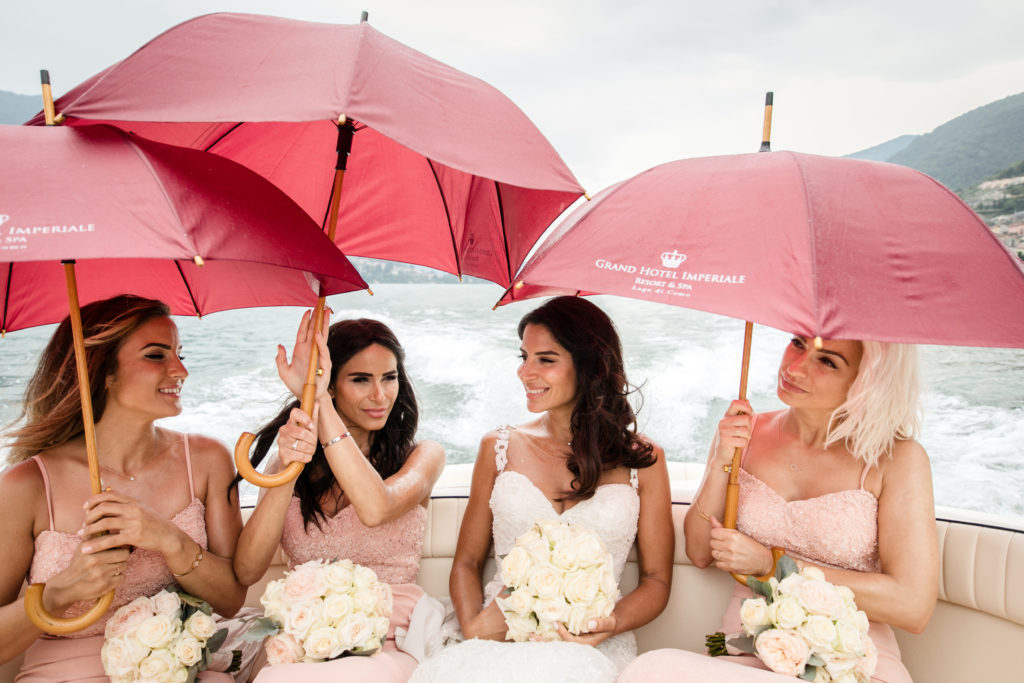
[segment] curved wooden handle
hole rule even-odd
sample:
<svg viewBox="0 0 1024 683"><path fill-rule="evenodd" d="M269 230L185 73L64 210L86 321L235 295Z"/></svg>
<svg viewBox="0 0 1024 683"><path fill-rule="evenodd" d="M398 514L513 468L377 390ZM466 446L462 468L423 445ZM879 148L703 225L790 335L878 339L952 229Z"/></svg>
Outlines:
<svg viewBox="0 0 1024 683"><path fill-rule="evenodd" d="M770 571L762 576L752 577L759 581L766 582L774 575L780 558L786 554L784 549L777 547L771 547L772 561L772 565ZM731 574L735 580L744 585L749 585L748 582L750 575L739 575L731 572Z"/></svg>
<svg viewBox="0 0 1024 683"><path fill-rule="evenodd" d="M29 586L26 590L24 598L24 605L26 613L32 623L41 630L56 635L62 635L77 632L95 623L110 607L114 598L113 589L98 598L90 610L83 614L73 618L54 617L45 610L42 600L45 583L36 583Z"/></svg>
<svg viewBox="0 0 1024 683"><path fill-rule="evenodd" d="M303 468L303 463L297 462L292 462L280 472L274 475L269 475L258 472L252 466L249 460L249 450L256 435L246 432L239 437L234 450L234 458L236 467L240 475L250 483L263 488L272 488L284 485L295 479L301 472Z"/></svg>

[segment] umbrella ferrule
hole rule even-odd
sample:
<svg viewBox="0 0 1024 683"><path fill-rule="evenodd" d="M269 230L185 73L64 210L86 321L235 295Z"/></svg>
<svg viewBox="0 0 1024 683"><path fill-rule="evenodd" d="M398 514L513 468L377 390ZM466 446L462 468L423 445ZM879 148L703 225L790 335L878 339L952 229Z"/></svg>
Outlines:
<svg viewBox="0 0 1024 683"><path fill-rule="evenodd" d="M336 170L345 171L347 164L347 158L351 150L354 127L351 120L345 120L338 127L337 151L338 155L336 166Z"/></svg>

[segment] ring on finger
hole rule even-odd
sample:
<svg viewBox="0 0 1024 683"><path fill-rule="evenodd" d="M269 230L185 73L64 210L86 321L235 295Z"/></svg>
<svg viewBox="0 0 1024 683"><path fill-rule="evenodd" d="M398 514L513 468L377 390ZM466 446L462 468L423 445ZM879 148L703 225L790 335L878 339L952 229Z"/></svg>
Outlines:
<svg viewBox="0 0 1024 683"><path fill-rule="evenodd" d="M323 368L317 368L316 373L317 376L322 376L323 374Z"/></svg>

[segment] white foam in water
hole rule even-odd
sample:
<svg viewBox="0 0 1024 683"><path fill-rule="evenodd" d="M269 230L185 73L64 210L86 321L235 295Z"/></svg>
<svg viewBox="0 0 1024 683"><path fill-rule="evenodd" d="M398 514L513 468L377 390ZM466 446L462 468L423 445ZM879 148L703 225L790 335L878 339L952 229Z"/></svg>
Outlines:
<svg viewBox="0 0 1024 683"><path fill-rule="evenodd" d="M519 340L515 329L521 316L540 303L528 301L491 311L502 290L490 285L374 285L375 297L358 292L329 298L335 319L365 317L380 319L394 329L407 352L407 366L421 403L420 437L441 441L451 462L473 462L482 434L501 424L530 420L517 376ZM1024 518L1024 350L922 347L926 416L920 441L930 454L937 504ZM643 406L639 414L640 429L664 447L671 460L703 462L719 419L738 390L744 322L681 308L608 297L593 298L614 320L622 338L628 376L633 384L642 385ZM301 308L274 308L223 312L201 319L177 318L190 374L183 391L183 415L162 422L170 428L213 435L231 449L241 431L253 431L278 412L286 395L273 363L278 343L290 351ZM0 341L0 422L5 424L17 415L25 385L53 326L12 333ZM789 334L755 325L748 388L749 400L758 412L781 407L775 393L777 366ZM243 488L243 499L254 499L254 490Z"/></svg>

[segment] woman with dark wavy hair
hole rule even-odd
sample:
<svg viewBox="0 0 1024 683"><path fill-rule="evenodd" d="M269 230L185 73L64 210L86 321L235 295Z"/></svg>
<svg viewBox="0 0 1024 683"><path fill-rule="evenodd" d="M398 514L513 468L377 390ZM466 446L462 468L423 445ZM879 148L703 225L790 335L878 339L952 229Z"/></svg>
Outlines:
<svg viewBox="0 0 1024 683"><path fill-rule="evenodd" d="M608 316L590 301L575 297L557 297L524 316L519 325L521 364L518 371L529 410L540 417L517 427L502 427L483 436L474 470L468 506L461 527L450 579L451 598L465 641L444 651L418 669L413 681L467 681L484 669L494 681L615 680L619 670L636 656L636 643L631 631L653 620L664 608L669 597L674 543L668 473L662 449L637 432L618 334ZM584 525L602 538L614 560L615 578L619 579L635 539L638 551L639 585L617 603L610 616L588 622L579 636L560 628L561 642L495 643L506 639L508 626L494 599L502 588L500 577L482 586L482 574L492 542L496 559L509 553L517 537L544 518Z"/></svg>
<svg viewBox="0 0 1024 683"><path fill-rule="evenodd" d="M233 565L241 583L251 585L263 577L280 543L292 567L314 559L349 559L374 570L380 579L392 585L394 606L388 638L379 656L344 658L317 664L276 664L261 670L258 681L327 680L350 677L356 680L406 681L417 661L394 644L395 627L408 630L411 613L425 594L416 583L430 493L445 464L444 449L434 441L415 441L419 413L414 392L404 366L404 351L392 331L380 321L367 319L343 320L314 335L308 312L301 322L290 364L281 346L276 361L281 378L296 397L300 395L313 342L319 345L321 370L313 416L303 413L295 400L258 432L251 461L255 467L264 460L276 440L277 454L267 469L275 472L295 461L307 463L294 482L264 491L242 533Z"/></svg>
<svg viewBox="0 0 1024 683"><path fill-rule="evenodd" d="M157 420L181 414L181 390L189 373L184 366L178 330L163 302L131 295L122 295L83 306L81 314L95 425L98 461L104 492L91 495L79 386L70 320L65 318L47 345L27 389L20 425L11 432L9 467L0 479L0 544L6 556L0 571L0 663L25 652L18 681L108 681L101 660L105 624L115 610L141 596L150 596L175 583L211 604L216 611L230 617L241 607L246 592L233 574L231 558L242 526L230 454L221 443L198 434L183 434L156 425ZM87 628L64 637L47 636L30 623L18 595L26 576L30 583L45 583L43 604L52 615L71 617L84 613L99 596L114 589L115 599L108 614ZM230 675L205 671L199 678L231 681Z"/></svg>

